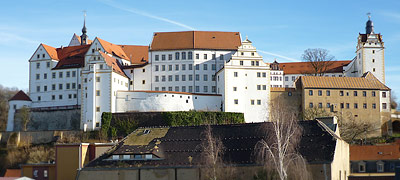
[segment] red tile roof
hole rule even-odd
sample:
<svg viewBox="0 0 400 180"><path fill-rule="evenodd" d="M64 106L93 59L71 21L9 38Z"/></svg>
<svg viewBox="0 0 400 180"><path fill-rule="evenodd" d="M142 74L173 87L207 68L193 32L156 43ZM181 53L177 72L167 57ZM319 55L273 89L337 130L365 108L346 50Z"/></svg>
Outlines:
<svg viewBox="0 0 400 180"><path fill-rule="evenodd" d="M310 62L293 62L289 63L281 63L280 62L279 67L282 68L285 74L308 74L313 71L312 66ZM343 72L343 66L347 65L352 61L348 60L344 60L342 61L332 61L332 65L327 69L326 73L339 73Z"/></svg>
<svg viewBox="0 0 400 180"><path fill-rule="evenodd" d="M300 83L303 89L304 88L323 88L346 89L373 89L386 90L390 90L387 86L379 81L372 73L368 72L362 77L334 77L312 76L301 76L297 79L296 84Z"/></svg>
<svg viewBox="0 0 400 180"><path fill-rule="evenodd" d="M15 100L26 101L32 101L28 95L26 94L21 90L11 98L10 97L9 101Z"/></svg>
<svg viewBox="0 0 400 180"><path fill-rule="evenodd" d="M103 57L105 62L106 62L107 65L111 67L113 71L123 76L128 77L124 72L121 65L118 61L118 60L112 57L111 57L104 53L100 51L99 51L101 56Z"/></svg>
<svg viewBox="0 0 400 180"><path fill-rule="evenodd" d="M53 46L49 46L47 45L42 43L41 45L42 45L47 52L51 58L51 59L58 60L59 60L56 48L52 47Z"/></svg>
<svg viewBox="0 0 400 180"><path fill-rule="evenodd" d="M7 169L5 174L4 177L21 177L21 169Z"/></svg>
<svg viewBox="0 0 400 180"><path fill-rule="evenodd" d="M398 160L400 157L400 153L399 144L389 144L385 145L368 145L364 146L354 145L350 146L350 159L351 161L374 160Z"/></svg>
<svg viewBox="0 0 400 180"><path fill-rule="evenodd" d="M241 44L240 32L229 32L207 31L185 31L181 32L158 32L154 33L152 43L149 50L164 50L187 49L211 49L232 50L236 50Z"/></svg>
<svg viewBox="0 0 400 180"><path fill-rule="evenodd" d="M70 46L56 49L58 55L59 61L55 67L54 69L79 68L84 67L84 63L85 55L89 49L91 45L82 45L78 46Z"/></svg>
<svg viewBox="0 0 400 180"><path fill-rule="evenodd" d="M119 45L125 53L130 61L132 65L143 64L148 62L148 54L149 46L130 45Z"/></svg>
<svg viewBox="0 0 400 180"><path fill-rule="evenodd" d="M121 46L114 44L111 43L101 39L97 37L98 40L106 52L108 52L108 53L121 58L124 59L129 60L129 56L126 55L124 50L123 50Z"/></svg>

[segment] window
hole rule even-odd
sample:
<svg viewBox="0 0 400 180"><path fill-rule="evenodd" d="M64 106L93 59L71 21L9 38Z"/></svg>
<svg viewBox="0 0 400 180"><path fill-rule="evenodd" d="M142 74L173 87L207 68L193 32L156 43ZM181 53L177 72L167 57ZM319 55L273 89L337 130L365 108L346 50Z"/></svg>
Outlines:
<svg viewBox="0 0 400 180"><path fill-rule="evenodd" d="M179 75L175 75L175 81L179 81Z"/></svg>
<svg viewBox="0 0 400 180"><path fill-rule="evenodd" d="M265 89L266 91L266 85L262 85L264 91Z"/></svg>
<svg viewBox="0 0 400 180"><path fill-rule="evenodd" d="M188 59L191 60L192 58L192 52L188 52Z"/></svg>
<svg viewBox="0 0 400 180"><path fill-rule="evenodd" d="M238 99L234 99L234 104L238 104Z"/></svg>
<svg viewBox="0 0 400 180"><path fill-rule="evenodd" d="M266 77L266 73L264 71L262 74L262 77L266 78L264 77Z"/></svg>
<svg viewBox="0 0 400 180"><path fill-rule="evenodd" d="M196 59L199 59L199 54L197 53L196 55Z"/></svg>
<svg viewBox="0 0 400 180"><path fill-rule="evenodd" d="M36 63L36 69L39 69L40 67L40 63L38 63L40 62Z"/></svg>
<svg viewBox="0 0 400 180"><path fill-rule="evenodd" d="M234 72L234 77L238 77L238 72Z"/></svg>
<svg viewBox="0 0 400 180"><path fill-rule="evenodd" d="M313 108L313 103L311 101L309 104L309 108Z"/></svg>
<svg viewBox="0 0 400 180"><path fill-rule="evenodd" d="M52 79L55 79L56 77L56 73L54 71L52 74Z"/></svg>
<svg viewBox="0 0 400 180"><path fill-rule="evenodd" d="M288 77L286 75L285 80L286 81L288 81Z"/></svg>
<svg viewBox="0 0 400 180"><path fill-rule="evenodd" d="M172 60L172 54L168 54L168 60Z"/></svg>
<svg viewBox="0 0 400 180"><path fill-rule="evenodd" d="M208 81L208 75L204 74L206 75L203 75L203 79L204 81Z"/></svg>
<svg viewBox="0 0 400 180"><path fill-rule="evenodd" d="M212 64L212 70L216 70L216 64Z"/></svg>
<svg viewBox="0 0 400 180"><path fill-rule="evenodd" d="M313 94L313 90L309 90L309 95L312 96Z"/></svg>
<svg viewBox="0 0 400 180"><path fill-rule="evenodd" d="M195 80L198 81L199 81L199 74L196 74L195 76Z"/></svg>
<svg viewBox="0 0 400 180"><path fill-rule="evenodd" d="M161 58L164 62L166 59L166 55L162 55L161 57L163 58Z"/></svg>
<svg viewBox="0 0 400 180"><path fill-rule="evenodd" d="M254 105L254 102L256 101L252 100L251 101L251 105Z"/></svg>
<svg viewBox="0 0 400 180"><path fill-rule="evenodd" d="M256 61L256 66L259 66L259 61Z"/></svg>
<svg viewBox="0 0 400 180"><path fill-rule="evenodd" d="M292 81L295 81L295 76L292 76Z"/></svg>
<svg viewBox="0 0 400 180"><path fill-rule="evenodd" d="M255 61L251 61L251 66L255 66Z"/></svg>
<svg viewBox="0 0 400 180"><path fill-rule="evenodd" d="M59 95L59 99L62 100L63 98L63 96L61 95Z"/></svg>
<svg viewBox="0 0 400 180"><path fill-rule="evenodd" d="M384 163L382 161L378 161L377 164L377 172L384 172Z"/></svg>
<svg viewBox="0 0 400 180"><path fill-rule="evenodd" d="M155 87L155 91L159 91L159 87Z"/></svg>
<svg viewBox="0 0 400 180"><path fill-rule="evenodd" d="M165 65L162 65L161 67L161 71L165 71L166 69Z"/></svg>
<svg viewBox="0 0 400 180"><path fill-rule="evenodd" d="M365 162L359 162L359 172L365 172L366 171L365 164L366 166Z"/></svg>
<svg viewBox="0 0 400 180"><path fill-rule="evenodd" d="M330 103L327 103L326 106L326 108L330 108L331 107Z"/></svg>
<svg viewBox="0 0 400 180"><path fill-rule="evenodd" d="M220 54L220 60L224 60L224 55L222 54Z"/></svg>
<svg viewBox="0 0 400 180"><path fill-rule="evenodd" d="M172 87L168 87L168 91L172 91Z"/></svg>
<svg viewBox="0 0 400 180"><path fill-rule="evenodd" d="M348 103L346 103L346 108L349 109L350 108L350 104Z"/></svg>
<svg viewBox="0 0 400 180"><path fill-rule="evenodd" d="M366 97L367 96L367 92L365 91L363 91L363 96Z"/></svg>
<svg viewBox="0 0 400 180"><path fill-rule="evenodd" d="M186 64L182 64L181 70L184 70L182 71L186 70Z"/></svg>
<svg viewBox="0 0 400 180"><path fill-rule="evenodd" d="M44 73L43 76L44 79L47 79L47 73Z"/></svg>
<svg viewBox="0 0 400 180"><path fill-rule="evenodd" d="M186 86L182 86L181 88L182 92L186 92Z"/></svg>
<svg viewBox="0 0 400 180"><path fill-rule="evenodd" d="M142 80L142 84L145 84L145 80Z"/></svg>
<svg viewBox="0 0 400 180"><path fill-rule="evenodd" d="M59 90L62 90L63 88L63 84L59 84Z"/></svg>
<svg viewBox="0 0 400 180"><path fill-rule="evenodd" d="M215 94L216 90L216 86L212 86L212 92L214 92Z"/></svg>
<svg viewBox="0 0 400 180"><path fill-rule="evenodd" d="M188 77L188 80L191 81L193 80L193 75L190 74Z"/></svg>
<svg viewBox="0 0 400 180"><path fill-rule="evenodd" d="M382 92L382 97L385 98L386 98L386 92Z"/></svg>
<svg viewBox="0 0 400 180"><path fill-rule="evenodd" d="M207 54L204 54L204 60L207 60Z"/></svg>
<svg viewBox="0 0 400 180"><path fill-rule="evenodd" d="M330 96L330 90L326 90L326 96Z"/></svg>
<svg viewBox="0 0 400 180"><path fill-rule="evenodd" d="M363 108L366 109L367 109L367 103L363 103Z"/></svg>
<svg viewBox="0 0 400 180"><path fill-rule="evenodd" d="M203 92L208 92L208 86L204 86L203 88Z"/></svg>
<svg viewBox="0 0 400 180"><path fill-rule="evenodd" d="M55 90L56 89L56 85L54 84L52 84L52 90Z"/></svg>
<svg viewBox="0 0 400 180"><path fill-rule="evenodd" d="M233 91L237 91L237 87L233 87Z"/></svg>
<svg viewBox="0 0 400 180"><path fill-rule="evenodd" d="M343 96L344 94L343 90L342 92L341 90L339 93L340 96Z"/></svg>
<svg viewBox="0 0 400 180"><path fill-rule="evenodd" d="M373 64L375 61L375 59L372 59Z"/></svg>
<svg viewBox="0 0 400 180"><path fill-rule="evenodd" d="M55 100L55 95L52 95L52 100Z"/></svg>
<svg viewBox="0 0 400 180"><path fill-rule="evenodd" d="M375 50L372 50L372 53L375 54Z"/></svg>
<svg viewBox="0 0 400 180"><path fill-rule="evenodd" d="M243 61L240 61L240 65L243 66Z"/></svg>
<svg viewBox="0 0 400 180"><path fill-rule="evenodd" d="M40 74L36 74L36 80L40 80Z"/></svg>
<svg viewBox="0 0 400 180"><path fill-rule="evenodd" d="M322 90L318 90L318 96L322 96Z"/></svg>
<svg viewBox="0 0 400 180"><path fill-rule="evenodd" d="M261 77L261 73L259 72L257 72L257 77Z"/></svg>
<svg viewBox="0 0 400 180"><path fill-rule="evenodd" d="M47 90L47 86L44 86L44 90L46 93Z"/></svg>
<svg viewBox="0 0 400 180"><path fill-rule="evenodd" d="M96 77L96 82L100 82L100 77Z"/></svg>
<svg viewBox="0 0 400 180"><path fill-rule="evenodd" d="M215 79L215 75L212 75L212 81L213 81L217 80Z"/></svg>
<svg viewBox="0 0 400 180"><path fill-rule="evenodd" d="M199 86L195 86L195 92L199 92L200 90L199 91Z"/></svg>
<svg viewBox="0 0 400 180"><path fill-rule="evenodd" d="M155 76L155 82L159 82L159 76Z"/></svg>
<svg viewBox="0 0 400 180"><path fill-rule="evenodd" d="M96 90L96 96L100 96L100 90Z"/></svg>
<svg viewBox="0 0 400 180"><path fill-rule="evenodd" d="M189 92L193 92L193 86L189 86Z"/></svg>
<svg viewBox="0 0 400 180"><path fill-rule="evenodd" d="M182 52L181 54L182 56L182 60L185 60L186 58L186 52Z"/></svg>
<svg viewBox="0 0 400 180"><path fill-rule="evenodd" d="M322 103L319 103L318 106L320 108L322 108Z"/></svg>
<svg viewBox="0 0 400 180"><path fill-rule="evenodd" d="M261 100L257 100L257 105L261 105Z"/></svg>
<svg viewBox="0 0 400 180"><path fill-rule="evenodd" d="M358 104L356 103L354 103L354 109L358 109Z"/></svg>
<svg viewBox="0 0 400 180"><path fill-rule="evenodd" d="M186 81L186 75L182 75L181 79L182 81Z"/></svg>
<svg viewBox="0 0 400 180"><path fill-rule="evenodd" d="M178 92L179 92L179 86L175 86L175 91Z"/></svg>
<svg viewBox="0 0 400 180"><path fill-rule="evenodd" d="M74 71L72 71L72 77L76 77L76 72Z"/></svg>
<svg viewBox="0 0 400 180"><path fill-rule="evenodd" d="M63 72L59 72L59 78L63 78Z"/></svg>
<svg viewBox="0 0 400 180"><path fill-rule="evenodd" d="M157 65L155 65L155 71L159 71L159 66Z"/></svg>
<svg viewBox="0 0 400 180"><path fill-rule="evenodd" d="M50 62L46 62L46 67L49 68L50 68Z"/></svg>
<svg viewBox="0 0 400 180"><path fill-rule="evenodd" d="M66 83L66 89L70 89L70 83Z"/></svg>
<svg viewBox="0 0 400 180"><path fill-rule="evenodd" d="M164 76L161 76L161 81L164 82L166 81L166 76L162 75Z"/></svg>
<svg viewBox="0 0 400 180"><path fill-rule="evenodd" d="M168 81L173 81L173 76L171 75L168 76Z"/></svg>
<svg viewBox="0 0 400 180"><path fill-rule="evenodd" d="M374 102L372 105L373 110L374 109L376 109L376 104Z"/></svg>
<svg viewBox="0 0 400 180"><path fill-rule="evenodd" d="M195 66L195 70L199 70L199 64L196 64Z"/></svg>
<svg viewBox="0 0 400 180"><path fill-rule="evenodd" d="M374 91L372 91L372 96L375 97L376 96L376 92Z"/></svg>
<svg viewBox="0 0 400 180"><path fill-rule="evenodd" d="M191 64L189 64L188 67L189 70L193 70L193 65Z"/></svg>
<svg viewBox="0 0 400 180"><path fill-rule="evenodd" d="M386 103L382 103L382 109L387 109L387 104Z"/></svg>
<svg viewBox="0 0 400 180"><path fill-rule="evenodd" d="M354 91L354 96L357 96L357 91Z"/></svg>
<svg viewBox="0 0 400 180"><path fill-rule="evenodd" d="M178 71L179 69L179 64L176 64L175 66L175 70Z"/></svg>
<svg viewBox="0 0 400 180"><path fill-rule="evenodd" d="M180 54L181 53L177 52L175 54L175 60L179 60Z"/></svg>
<svg viewBox="0 0 400 180"><path fill-rule="evenodd" d="M257 85L257 90L261 90L261 85Z"/></svg>
<svg viewBox="0 0 400 180"><path fill-rule="evenodd" d="M203 70L208 70L208 68L207 64L203 64Z"/></svg>
<svg viewBox="0 0 400 180"><path fill-rule="evenodd" d="M68 71L67 70L66 75L67 78L70 77L70 71Z"/></svg>
<svg viewBox="0 0 400 180"><path fill-rule="evenodd" d="M344 103L341 103L340 106L341 109L345 108L344 107Z"/></svg>

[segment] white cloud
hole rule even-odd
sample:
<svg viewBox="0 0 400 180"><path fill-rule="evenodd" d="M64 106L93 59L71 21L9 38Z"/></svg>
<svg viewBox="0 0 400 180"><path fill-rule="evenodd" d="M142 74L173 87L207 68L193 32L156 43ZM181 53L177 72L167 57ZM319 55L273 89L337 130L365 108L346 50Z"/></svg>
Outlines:
<svg viewBox="0 0 400 180"><path fill-rule="evenodd" d="M276 57L277 57L288 60L292 62L300 62L300 60L296 59L281 55L274 53L261 50L256 50L259 52L269 55Z"/></svg>
<svg viewBox="0 0 400 180"><path fill-rule="evenodd" d="M17 41L21 41L26 43L35 44L40 44L40 42L23 37L16 34L8 33L4 32L0 32L0 44L7 44L12 43Z"/></svg>
<svg viewBox="0 0 400 180"><path fill-rule="evenodd" d="M179 26L190 30L194 30L196 29L192 27L176 21L171 20L166 18L153 15L149 13L132 8L129 8L120 4L117 3L111 0L98 0L101 2L109 6L125 11L139 15L162 21Z"/></svg>

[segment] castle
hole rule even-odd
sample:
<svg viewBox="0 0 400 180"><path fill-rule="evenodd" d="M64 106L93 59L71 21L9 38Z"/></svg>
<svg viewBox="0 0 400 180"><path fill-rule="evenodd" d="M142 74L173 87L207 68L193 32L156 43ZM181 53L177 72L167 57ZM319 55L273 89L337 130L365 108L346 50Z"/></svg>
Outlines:
<svg viewBox="0 0 400 180"><path fill-rule="evenodd" d="M243 112L246 122L262 122L268 120L268 108L271 87L294 87L296 79L305 74L305 70L311 68L309 63L305 62L291 63L266 63L247 37L243 41L239 32L195 31L173 32L155 32L149 46L127 45L117 45L97 37L90 41L84 22L81 37L74 34L68 46L56 48L41 43L29 60L29 96L21 91L9 101L10 106L8 120L7 131L13 131L15 111L25 106L34 109L44 111L54 109L76 109L80 111L80 128L86 130L95 130L100 128L102 112L124 112L137 111L141 112L158 111L187 111L191 110L208 111ZM372 21L368 19L365 34L359 34L356 51L356 57L351 60L339 61L333 61L324 75L334 77L360 77L367 72L371 72L380 82L385 83L384 57L384 45L381 34L375 34Z"/></svg>

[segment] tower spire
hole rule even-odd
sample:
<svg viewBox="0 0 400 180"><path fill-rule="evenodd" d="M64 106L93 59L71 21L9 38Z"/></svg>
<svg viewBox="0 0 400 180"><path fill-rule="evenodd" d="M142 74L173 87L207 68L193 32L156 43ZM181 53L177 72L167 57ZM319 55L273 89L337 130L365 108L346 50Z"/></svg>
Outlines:
<svg viewBox="0 0 400 180"><path fill-rule="evenodd" d="M87 43L88 36L86 35L87 31L86 26L86 10L83 11L84 15L84 22L82 30L82 35L80 36L81 38L81 45L86 45Z"/></svg>
<svg viewBox="0 0 400 180"><path fill-rule="evenodd" d="M371 14L369 11L367 14L368 18L368 20L366 24L366 34L374 34L374 29L373 22L371 20Z"/></svg>

